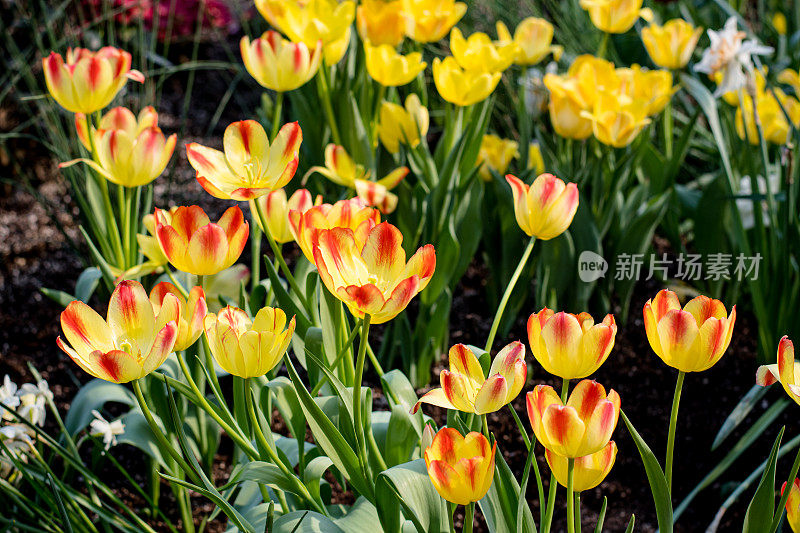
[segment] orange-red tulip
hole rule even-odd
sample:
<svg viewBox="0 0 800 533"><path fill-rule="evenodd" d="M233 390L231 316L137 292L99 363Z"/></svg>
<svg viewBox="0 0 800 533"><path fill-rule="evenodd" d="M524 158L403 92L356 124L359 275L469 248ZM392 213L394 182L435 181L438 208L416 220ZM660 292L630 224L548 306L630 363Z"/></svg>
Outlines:
<svg viewBox="0 0 800 533"><path fill-rule="evenodd" d="M156 316L160 313L166 299L170 294L176 298L180 307L180 314L177 322L178 330L174 351L182 351L191 346L201 336L203 329L203 319L208 311L203 289L197 285L189 291L188 299L183 296L176 286L168 282L160 282L152 288L150 294L150 301Z"/></svg>
<svg viewBox="0 0 800 533"><path fill-rule="evenodd" d="M505 177L511 187L514 200L514 212L519 226L527 235L543 240L549 240L562 234L570 225L577 210L579 199L577 186L573 183L566 184L560 179L550 174L543 174L536 178L530 187L514 176L509 174Z"/></svg>
<svg viewBox="0 0 800 533"><path fill-rule="evenodd" d="M465 505L480 500L488 492L493 480L496 445L496 441L491 447L487 439L481 433L471 432L464 437L456 429L444 427L435 435L431 444L424 452L424 458L429 476L436 490L443 499L456 504Z"/></svg>
<svg viewBox="0 0 800 533"><path fill-rule="evenodd" d="M785 505L786 513L786 520L790 527L793 533L800 533L800 479L795 478L792 484L789 488L790 491ZM786 484L785 481L781 489L781 496L786 489Z"/></svg>

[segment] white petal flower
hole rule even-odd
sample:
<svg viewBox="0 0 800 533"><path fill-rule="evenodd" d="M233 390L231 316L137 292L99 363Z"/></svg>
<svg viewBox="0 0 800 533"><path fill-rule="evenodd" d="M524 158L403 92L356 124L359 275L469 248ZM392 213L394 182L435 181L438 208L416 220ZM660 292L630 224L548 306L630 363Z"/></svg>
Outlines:
<svg viewBox="0 0 800 533"><path fill-rule="evenodd" d="M0 404L10 409L16 409L20 403L20 399L17 395L18 386L10 380L9 376L5 374L2 387L0 385ZM0 408L0 420L10 420L14 418L8 410Z"/></svg>
<svg viewBox="0 0 800 533"><path fill-rule="evenodd" d="M17 394L21 402L21 407L18 413L32 424L43 426L45 421L47 400L51 400L53 396L46 381L41 379L36 385L28 383L22 385Z"/></svg>
<svg viewBox="0 0 800 533"><path fill-rule="evenodd" d="M91 429L90 434L93 436L102 436L106 451L117 444L116 436L124 434L125 430L124 423L119 419L109 423L96 409L91 412L95 418L90 424Z"/></svg>

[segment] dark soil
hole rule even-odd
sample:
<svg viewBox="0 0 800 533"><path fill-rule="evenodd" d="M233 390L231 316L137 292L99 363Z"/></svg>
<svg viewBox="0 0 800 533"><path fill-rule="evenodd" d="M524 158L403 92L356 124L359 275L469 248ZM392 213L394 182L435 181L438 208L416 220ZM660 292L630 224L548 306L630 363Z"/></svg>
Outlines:
<svg viewBox="0 0 800 533"><path fill-rule="evenodd" d="M29 177L34 190L49 202L66 232L62 233L47 212L32 194L18 187L0 184L0 378L7 373L18 383L33 379L28 365L33 365L52 386L60 411L65 412L81 384L89 380L55 345L61 308L40 293L42 286L71 291L82 268L81 256L69 244L80 240L76 228L77 214L66 185L57 172L56 162L48 159L36 145L22 144L15 147L30 165ZM687 376L681 407L676 448L675 486L676 504L715 466L743 431L736 431L727 445L712 453L709 448L724 419L755 381L755 320L742 305L730 350L718 365L706 372ZM637 285L628 322L620 325L616 345L608 361L593 378L620 393L623 408L659 459L664 455L668 419L676 373L653 355L645 336L641 315L642 304L662 287L650 282ZM585 528L593 527L603 496L608 496L606 531L623 531L631 514L636 514L636 531L656 531L655 511L642 464L634 444L621 422L614 435L619 448L616 466L601 487L581 495ZM217 129L207 139L205 128L217 102L195 97L186 131L173 158L171 179L159 179L155 188L156 206L199 203L214 217L228 205L209 197L197 184L185 159L184 143L196 140L218 147L225 124L243 118L240 101L225 112ZM724 476L701 494L675 527L680 532L704 530L729 492L765 459L780 425L787 424L787 436L798 433L797 420L785 413ZM485 269L475 263L455 293L452 321L452 342L482 344L492 320L484 299ZM504 410L490 416L489 424L499 441L499 447L514 472L521 476L526 454L512 418ZM184 80L176 77L166 89L161 122L167 134L178 128ZM738 531L754 486L723 518L719 531ZM112 452L132 472L146 472L140 453L131 448L119 447ZM205 73L196 82L204 94L222 94L227 80L221 74ZM224 446L215 464L215 478L222 483L229 473L230 446ZM528 307L506 339L499 340L496 348L515 338L526 341L524 323L533 308ZM530 386L541 383L557 384L528 357ZM21 121L12 108L0 110L0 130L8 131ZM137 509L143 504L130 489L117 481L116 490ZM199 497L194 500L197 521L211 512L212 504ZM533 481L527 491L535 518L540 513ZM563 501L556 510L556 531L565 530ZM162 491L162 510L175 509L167 486ZM513 403L526 425L524 394ZM547 484L548 468L538 448L538 463ZM779 463L779 479L787 474L791 457ZM14 174L4 158L0 158L0 174ZM438 383L438 374L447 362L443 358L433 372L432 383ZM773 391L755 411L759 412L781 392ZM429 410L441 423L443 411ZM249 265L248 249L241 261ZM211 531L223 530L218 521ZM742 427L755 420L752 414ZM340 501L347 501L347 494L339 495Z"/></svg>

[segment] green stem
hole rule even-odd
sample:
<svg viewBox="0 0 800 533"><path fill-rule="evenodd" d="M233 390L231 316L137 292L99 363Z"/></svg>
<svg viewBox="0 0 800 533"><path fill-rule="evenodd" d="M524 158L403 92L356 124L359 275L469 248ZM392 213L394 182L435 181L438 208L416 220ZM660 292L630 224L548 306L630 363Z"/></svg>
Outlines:
<svg viewBox="0 0 800 533"><path fill-rule="evenodd" d="M549 533L553 516L558 483L553 473L551 472L546 511L544 520L542 523L542 529L543 533ZM569 392L569 379L563 379L562 384L561 399L562 403L566 404Z"/></svg>
<svg viewBox="0 0 800 533"><path fill-rule="evenodd" d="M255 290L260 281L261 248L261 241L262 233L260 227L257 223L253 223L251 227L250 239L251 241L251 290ZM256 199L251 201L252 203L259 201ZM269 304L269 300L265 303Z"/></svg>
<svg viewBox="0 0 800 533"><path fill-rule="evenodd" d="M172 283L185 299L188 299L188 293L181 283L178 281L169 267L170 266L165 266L165 271Z"/></svg>
<svg viewBox="0 0 800 533"><path fill-rule="evenodd" d="M567 496L567 519L568 533L575 533L574 514L575 514L573 488L574 467L575 459L570 457L568 461Z"/></svg>
<svg viewBox="0 0 800 533"><path fill-rule="evenodd" d="M578 492L574 494L575 504L575 529L576 533L581 533L582 519L581 514L580 493Z"/></svg>
<svg viewBox="0 0 800 533"><path fill-rule="evenodd" d="M667 103L664 109L663 114L664 137L665 147L665 151L667 158L667 160L671 162L673 153L673 127L672 104L671 98Z"/></svg>
<svg viewBox="0 0 800 533"><path fill-rule="evenodd" d="M494 318L485 347L485 352L490 352L506 306L509 300L515 286L532 252L536 239L535 237L531 237L519 263L503 295Z"/></svg>
<svg viewBox="0 0 800 533"><path fill-rule="evenodd" d="M97 184L101 190L106 222L108 230L107 233L117 257L117 266L124 270L125 266L125 257L120 237L117 221L112 208L109 192L108 181L102 176L97 176ZM94 136L92 131L94 127L92 121L91 115L87 115L87 135L89 139L92 157L96 162L98 159ZM99 111L94 116L95 121L99 124Z"/></svg>
<svg viewBox="0 0 800 533"><path fill-rule="evenodd" d="M453 516L455 509L455 505L454 505L449 502L447 502L448 512L448 519L449 529L450 533L455 533L455 528L454 523Z"/></svg>
<svg viewBox="0 0 800 533"><path fill-rule="evenodd" d="M316 76L318 92L323 105L323 110L326 116L327 121L331 131L332 138L335 144L341 145L341 139L332 106L331 101L330 90L327 77L328 75L328 70L323 59L323 61Z"/></svg>
<svg viewBox="0 0 800 533"><path fill-rule="evenodd" d="M490 434L488 426L488 418L486 414L482 414L484 415L481 415L483 431L484 436L488 439L490 439Z"/></svg>
<svg viewBox="0 0 800 533"><path fill-rule="evenodd" d="M270 136L270 142L274 142L280 128L284 96L284 92L277 92L276 95L273 111L271 135Z"/></svg>
<svg viewBox="0 0 800 533"><path fill-rule="evenodd" d="M365 478L370 479L367 470L366 449L365 438L363 432L361 402L361 386L362 382L371 316L366 314L362 321L360 340L359 348L356 361L356 371L353 388L353 402L354 432L359 447L358 454L359 458Z"/></svg>
<svg viewBox="0 0 800 533"><path fill-rule="evenodd" d="M207 336L203 333L200 337L206 368L208 371L209 380L214 393L216 397L223 397L216 370L215 361L212 355L208 342ZM206 288L205 284L206 276L198 275L197 278L197 285L200 286L204 293Z"/></svg>
<svg viewBox="0 0 800 533"><path fill-rule="evenodd" d="M466 507L465 512L465 516L463 528L461 533L472 533L473 529L474 520L475 502L470 502Z"/></svg>
<svg viewBox="0 0 800 533"><path fill-rule="evenodd" d="M679 408L681 394L685 375L685 372L680 371L678 376L674 393L671 411L667 444L665 468L665 475L670 495L672 492L672 473L674 446L678 412Z"/></svg>
<svg viewBox="0 0 800 533"><path fill-rule="evenodd" d="M610 38L610 33L604 32L599 48L598 47L597 57L604 59L606 58L608 46Z"/></svg>
<svg viewBox="0 0 800 533"><path fill-rule="evenodd" d="M568 398L569 392L569 379L564 378L562 382L561 398L562 404L566 404Z"/></svg>

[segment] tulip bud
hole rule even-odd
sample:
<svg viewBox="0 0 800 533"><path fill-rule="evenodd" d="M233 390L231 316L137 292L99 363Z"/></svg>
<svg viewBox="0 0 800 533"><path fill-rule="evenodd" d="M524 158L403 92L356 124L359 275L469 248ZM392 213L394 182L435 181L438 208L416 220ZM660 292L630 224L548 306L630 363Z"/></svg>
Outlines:
<svg viewBox="0 0 800 533"><path fill-rule="evenodd" d="M613 467L617 453L617 445L611 440L606 446L599 451L587 456L574 458L573 483L572 488L574 492L580 492L594 488L605 479ZM568 458L559 455L545 448L545 456L549 466L558 483L567 488L568 481Z"/></svg>
<svg viewBox="0 0 800 533"><path fill-rule="evenodd" d="M243 37L240 43L240 49L243 61L248 72L263 87L279 92L291 91L300 87L313 78L319 67L322 56L322 48L320 40L311 51L305 43L293 43L286 40L276 31L267 31L261 37L251 42L248 36Z"/></svg>
<svg viewBox="0 0 800 533"><path fill-rule="evenodd" d="M467 8L466 4L452 0L404 0L404 12L407 18L406 34L415 41L421 43L440 41L464 15Z"/></svg>
<svg viewBox="0 0 800 533"><path fill-rule="evenodd" d="M398 152L400 143L413 148L419 145L421 138L428 134L429 122L428 109L421 105L418 95L412 93L406 99L404 107L394 103L384 101L381 106L378 133L380 139L386 149L393 154Z"/></svg>
<svg viewBox="0 0 800 533"><path fill-rule="evenodd" d="M479 167L479 176L485 181L491 181L493 171L501 175L505 173L512 160L519 157L518 146L517 142L509 139L505 139L493 134L483 135L476 163Z"/></svg>
<svg viewBox="0 0 800 533"><path fill-rule="evenodd" d="M203 289L197 285L189 291L188 301L172 283L162 282L154 286L150 293L150 301L155 315L159 314L168 295L172 295L177 299L180 309L179 317L177 322L178 330L174 351L183 351L190 347L201 336L203 329L203 320L208 310Z"/></svg>
<svg viewBox="0 0 800 533"><path fill-rule="evenodd" d="M432 423L427 423L429 424L425 424L420 442L420 446L423 451L431 446L436 432Z"/></svg>
<svg viewBox="0 0 800 533"><path fill-rule="evenodd" d="M404 55L397 52L395 48L387 44L374 46L367 41L364 43L367 71L372 78L383 86L391 87L405 85L411 82L427 65L422 59L422 53L415 52Z"/></svg>
<svg viewBox="0 0 800 533"><path fill-rule="evenodd" d="M453 57L446 57L443 61L436 57L433 62L433 76L436 87L441 97L445 100L458 106L468 106L484 100L494 91L501 77L501 72L489 72L466 70L462 69Z"/></svg>
<svg viewBox="0 0 800 533"><path fill-rule="evenodd" d="M653 23L642 29L641 34L642 40L653 63L662 68L677 70L685 67L688 63L704 28L695 28L689 23L682 19L673 19L668 21L662 26Z"/></svg>
<svg viewBox="0 0 800 533"><path fill-rule="evenodd" d="M288 200L284 189L279 189L250 202L259 202L266 218L267 230L277 243L287 243L294 240L289 227L289 211L294 210L304 213L313 206L321 204L323 198L319 195L314 203L311 193L305 189L297 189ZM264 231L260 217L255 217L258 226ZM255 212L255 207L251 205L251 212Z"/></svg>
<svg viewBox="0 0 800 533"><path fill-rule="evenodd" d="M436 490L443 499L456 504L466 505L479 500L488 492L493 480L496 442L490 447L488 440L481 433L471 432L464 437L455 428L443 428L434 436L432 444L423 452L429 476Z"/></svg>
<svg viewBox="0 0 800 533"><path fill-rule="evenodd" d="M543 240L548 240L558 236L568 228L572 221L577 210L578 202L578 193L577 186L573 183L566 184L561 180L550 174L543 174L537 177L530 187L514 176L509 174L505 177L511 187L514 200L514 210L518 225L528 235Z"/></svg>

